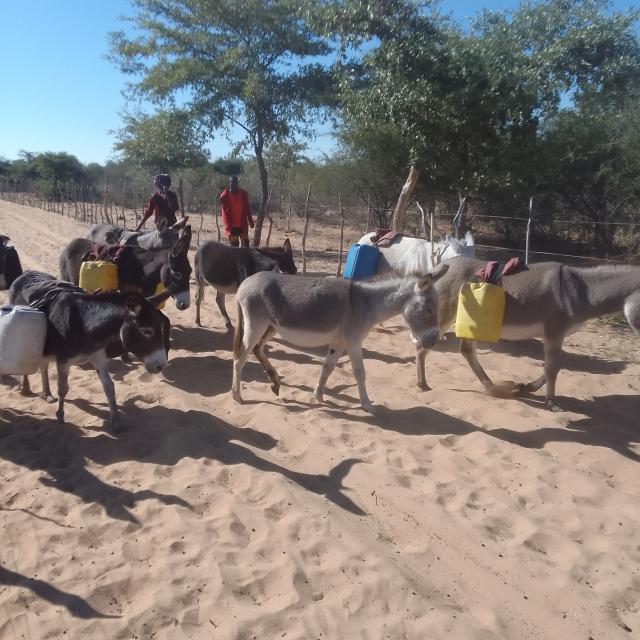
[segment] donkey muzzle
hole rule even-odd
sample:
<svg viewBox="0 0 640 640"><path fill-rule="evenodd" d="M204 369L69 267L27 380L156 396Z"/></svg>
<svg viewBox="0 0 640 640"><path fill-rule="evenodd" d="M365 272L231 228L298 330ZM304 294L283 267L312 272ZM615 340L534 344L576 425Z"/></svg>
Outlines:
<svg viewBox="0 0 640 640"><path fill-rule="evenodd" d="M146 371L151 374L158 373L164 369L167 364L167 354L164 348L155 351L143 360Z"/></svg>
<svg viewBox="0 0 640 640"><path fill-rule="evenodd" d="M183 292L177 293L174 297L176 308L181 311L188 309L190 305L190 291L185 291Z"/></svg>

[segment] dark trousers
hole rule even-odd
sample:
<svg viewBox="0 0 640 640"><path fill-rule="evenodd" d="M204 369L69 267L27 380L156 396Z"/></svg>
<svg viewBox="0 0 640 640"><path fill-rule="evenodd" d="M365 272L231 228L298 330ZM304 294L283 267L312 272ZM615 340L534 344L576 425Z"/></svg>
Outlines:
<svg viewBox="0 0 640 640"><path fill-rule="evenodd" d="M250 247L248 234L242 234L240 235L232 235L228 237L229 242L231 246L238 247L240 246L245 247Z"/></svg>

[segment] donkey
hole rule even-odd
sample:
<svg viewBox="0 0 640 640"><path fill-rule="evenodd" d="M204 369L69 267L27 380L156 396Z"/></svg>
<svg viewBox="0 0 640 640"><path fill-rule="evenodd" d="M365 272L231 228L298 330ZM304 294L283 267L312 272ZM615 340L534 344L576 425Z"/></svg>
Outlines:
<svg viewBox="0 0 640 640"><path fill-rule="evenodd" d="M101 244L139 247L145 249L160 249L173 247L177 242L180 230L185 227L189 217L185 217L170 227L163 227L146 232L131 231L112 224L102 223L95 226L91 229L87 237L92 243Z"/></svg>
<svg viewBox="0 0 640 640"><path fill-rule="evenodd" d="M127 247L118 260L118 277L121 290L136 290L144 296L152 296L160 282L169 290L178 310L186 310L190 305L189 279L191 268L188 258L188 252L191 240L191 227L187 225L172 247L152 250L146 250L139 247ZM92 248L92 241L82 238L76 238L69 243L60 256L60 278L78 285L82 259Z"/></svg>
<svg viewBox="0 0 640 640"><path fill-rule="evenodd" d="M71 366L88 362L94 366L102 384L109 406L111 429L116 433L121 427L114 387L108 369L107 346L120 340L125 348L143 360L146 370L150 373L159 373L167 364L168 319L154 306L170 295L167 291L147 300L138 294L108 293L89 294L69 283L54 280L52 276L34 271L27 271L14 282L10 290L11 304L30 304L47 314L47 332L41 369L43 380L43 393L50 396L47 370L49 362L55 361L58 375L58 404L56 415L58 422L64 422L64 403L68 388L68 374Z"/></svg>
<svg viewBox="0 0 640 640"><path fill-rule="evenodd" d="M486 390L494 394L504 394L507 389L512 396L536 392L546 384L546 406L553 411L561 410L556 401L556 381L559 370L563 342L566 336L578 330L587 320L622 309L627 320L636 333L640 333L640 266L623 265L613 266L576 267L554 262L543 262L529 265L526 269L503 277L502 284L506 293L506 304L501 338L507 340L522 340L541 337L544 345L544 374L528 384L502 385L495 386L478 362L475 342L463 338L460 342L460 351ZM457 257L447 262L448 270L437 284L439 326L442 334L455 323L459 292L462 285L475 279L474 274L484 266L484 262L471 258ZM418 348L417 359L417 382L419 387L427 388L425 369L426 350Z"/></svg>
<svg viewBox="0 0 640 640"><path fill-rule="evenodd" d="M0 234L0 290L9 289L14 280L18 278L23 272L19 257L15 248L10 242L10 237Z"/></svg>
<svg viewBox="0 0 640 640"><path fill-rule="evenodd" d="M463 240L459 240L448 234L445 240L435 243L419 238L400 236L393 240L390 246L379 246L380 256L378 263L376 274L381 274L401 276L419 276L423 274L432 272L440 263L458 255L471 257L475 256L475 243L472 233L468 231ZM359 240L357 244L373 244L376 233L368 233Z"/></svg>
<svg viewBox="0 0 640 640"><path fill-rule="evenodd" d="M282 248L237 248L213 241L204 242L199 248L195 256L196 306L196 325L201 327L200 307L204 298L204 291L207 283L216 289L216 302L225 321L227 330L234 329L225 307L225 295L236 293L240 284L248 277L260 271L279 271L289 274L296 274L297 270L293 260L293 252L290 241L286 238Z"/></svg>
<svg viewBox="0 0 640 640"><path fill-rule="evenodd" d="M289 343L304 348L328 346L328 351L314 395L315 401L322 404L325 385L339 358L347 350L357 384L362 408L371 413L375 412L365 388L365 373L362 355L362 342L374 325L401 313L409 324L413 341L422 349L432 348L438 339L436 298L433 283L436 279L431 273L418 279L397 279L374 282L344 280L333 277L323 278L301 278L270 272L261 272L244 281L237 291L238 323L234 338L234 358L232 396L238 402L242 402L240 385L243 367L252 351L269 376L272 392L279 395L280 379L264 352L265 343L276 333ZM438 277L444 275L445 270L441 270Z"/></svg>

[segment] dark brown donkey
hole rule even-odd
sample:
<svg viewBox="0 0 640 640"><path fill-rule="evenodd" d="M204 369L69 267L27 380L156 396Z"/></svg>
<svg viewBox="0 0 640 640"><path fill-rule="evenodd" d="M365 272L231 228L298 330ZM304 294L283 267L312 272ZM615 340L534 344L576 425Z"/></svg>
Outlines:
<svg viewBox="0 0 640 640"><path fill-rule="evenodd" d="M286 238L282 248L246 248L234 247L210 240L200 246L195 256L196 306L196 325L201 327L200 310L207 282L217 290L216 301L229 331L234 329L225 307L225 294L236 294L241 283L250 276L260 271L274 271L294 275L297 271L293 258L293 252L290 241Z"/></svg>

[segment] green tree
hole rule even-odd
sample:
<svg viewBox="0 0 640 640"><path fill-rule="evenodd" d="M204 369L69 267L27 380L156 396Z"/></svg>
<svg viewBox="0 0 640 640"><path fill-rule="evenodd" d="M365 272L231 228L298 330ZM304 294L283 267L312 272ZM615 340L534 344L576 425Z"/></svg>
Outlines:
<svg viewBox="0 0 640 640"><path fill-rule="evenodd" d="M254 244L259 244L269 188L264 152L271 142L291 137L298 133L309 133L308 125L322 108L331 76L317 58L330 52L324 39L318 37L305 18L311 6L305 0L250 0L240 3L230 0L133 0L138 13L131 19L138 31L131 37L122 32L112 34L112 56L124 72L139 76L135 86L140 95L158 103L184 100L190 115L210 130L234 126L244 132L243 145L254 153L258 167L261 187L261 206L254 234Z"/></svg>
<svg viewBox="0 0 640 640"><path fill-rule="evenodd" d="M142 114L136 115L126 114L124 126L118 133L115 149L120 152L126 162L158 172L170 172L190 167L196 167L208 163L208 154L204 148L205 136L201 128L196 127L188 112L182 110L162 111L151 116Z"/></svg>

